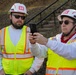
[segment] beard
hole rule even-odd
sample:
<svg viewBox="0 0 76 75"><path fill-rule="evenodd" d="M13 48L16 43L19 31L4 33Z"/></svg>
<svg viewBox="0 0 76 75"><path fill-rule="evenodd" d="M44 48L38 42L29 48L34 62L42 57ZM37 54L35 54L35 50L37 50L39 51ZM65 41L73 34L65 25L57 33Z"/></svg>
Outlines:
<svg viewBox="0 0 76 75"><path fill-rule="evenodd" d="M22 29L24 25L23 23L21 26L17 26L19 25L13 23L11 19L10 22L15 29Z"/></svg>

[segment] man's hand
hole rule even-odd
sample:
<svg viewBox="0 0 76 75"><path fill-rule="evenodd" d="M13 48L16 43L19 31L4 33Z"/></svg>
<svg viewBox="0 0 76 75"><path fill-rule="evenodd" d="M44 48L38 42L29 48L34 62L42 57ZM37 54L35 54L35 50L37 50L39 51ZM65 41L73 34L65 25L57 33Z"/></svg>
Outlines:
<svg viewBox="0 0 76 75"><path fill-rule="evenodd" d="M24 75L32 75L32 72L31 71L27 71Z"/></svg>
<svg viewBox="0 0 76 75"><path fill-rule="evenodd" d="M49 40L42 35L43 34L38 33L34 33L33 36L34 40L38 43L44 45L46 45L48 41Z"/></svg>
<svg viewBox="0 0 76 75"><path fill-rule="evenodd" d="M1 70L0 71L0 75L5 75L5 73L3 69Z"/></svg>

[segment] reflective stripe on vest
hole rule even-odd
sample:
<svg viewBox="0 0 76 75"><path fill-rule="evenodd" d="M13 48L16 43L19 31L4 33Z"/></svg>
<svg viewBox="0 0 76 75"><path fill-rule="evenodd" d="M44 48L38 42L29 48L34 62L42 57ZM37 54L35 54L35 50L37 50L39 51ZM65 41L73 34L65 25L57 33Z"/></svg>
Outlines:
<svg viewBox="0 0 76 75"><path fill-rule="evenodd" d="M46 71L46 75L76 75L76 68L61 68L57 70L55 69L57 68L47 68Z"/></svg>
<svg viewBox="0 0 76 75"><path fill-rule="evenodd" d="M48 48L48 60L47 61L46 75L76 75L76 59L69 60L57 54ZM69 43L76 42L76 40L75 39L71 39L70 41L68 41L68 45ZM73 40L73 41L72 40Z"/></svg>
<svg viewBox="0 0 76 75"><path fill-rule="evenodd" d="M9 59L11 59L15 57L17 58L15 59L19 58L23 58L21 59L26 58L31 58L33 56L30 54L16 54L16 56L13 55L15 54L3 54L3 57Z"/></svg>

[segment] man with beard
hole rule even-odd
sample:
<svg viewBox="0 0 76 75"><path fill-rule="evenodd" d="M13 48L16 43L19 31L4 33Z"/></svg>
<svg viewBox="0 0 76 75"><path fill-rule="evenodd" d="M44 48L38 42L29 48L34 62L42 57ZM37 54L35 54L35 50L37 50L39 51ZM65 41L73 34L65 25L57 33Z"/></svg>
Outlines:
<svg viewBox="0 0 76 75"><path fill-rule="evenodd" d="M25 16L26 18L27 13L26 6L24 4L16 3L11 7L11 9L9 11L10 15L9 18L10 16L11 25L4 28L0 30L0 50L1 48L0 53L0 75L33 75L34 72L38 71L44 60L44 58L34 57L33 56L32 50L34 50L39 49L38 44L34 44L34 46L30 44L28 37L29 31L30 33L30 28L26 26L24 26Z"/></svg>

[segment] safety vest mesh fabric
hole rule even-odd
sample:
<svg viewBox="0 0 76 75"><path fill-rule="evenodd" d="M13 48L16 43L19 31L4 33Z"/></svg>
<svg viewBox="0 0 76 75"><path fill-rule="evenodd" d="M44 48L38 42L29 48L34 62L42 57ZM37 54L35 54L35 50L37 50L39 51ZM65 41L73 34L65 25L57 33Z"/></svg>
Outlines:
<svg viewBox="0 0 76 75"><path fill-rule="evenodd" d="M48 47L48 56L47 60L48 58L47 62L46 75L76 75L76 59L70 60L67 59L62 57L62 56L59 55L54 52L50 49ZM74 42L76 41L76 40L72 41L71 39L69 43Z"/></svg>
<svg viewBox="0 0 76 75"><path fill-rule="evenodd" d="M25 25L22 29L22 33L18 42L16 46L13 44L10 38L10 36L8 30L9 26L5 28L4 31L4 46L2 51L3 55L2 63L3 67L4 70L6 74L18 75L21 74L25 73L28 69L29 71L29 67L30 68L32 64L34 59L29 48L28 49L27 51L26 47L27 41L26 43L27 37L26 39L27 35L27 28Z"/></svg>

